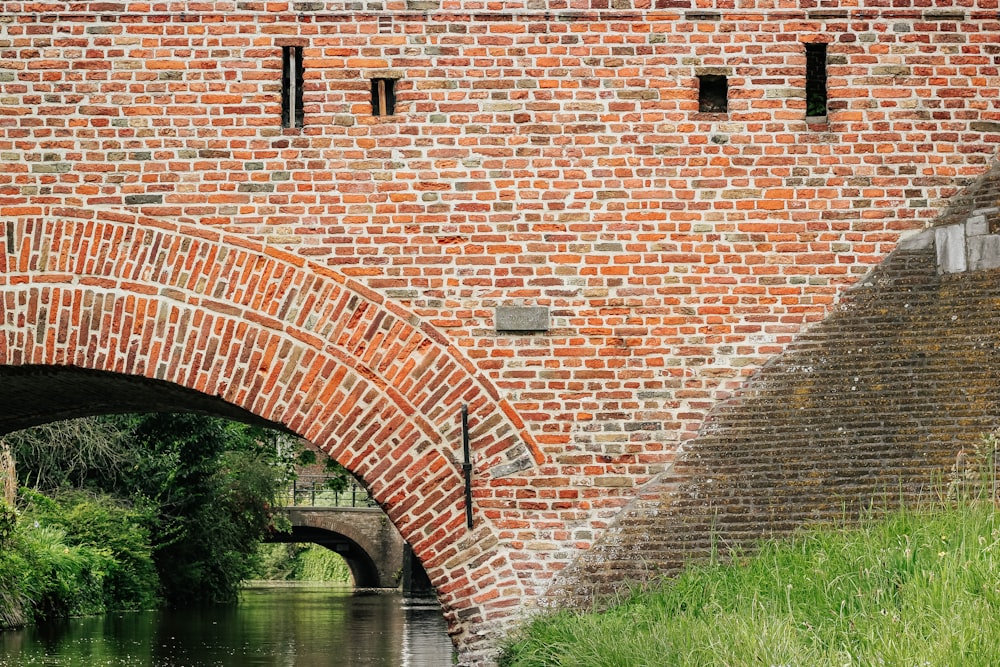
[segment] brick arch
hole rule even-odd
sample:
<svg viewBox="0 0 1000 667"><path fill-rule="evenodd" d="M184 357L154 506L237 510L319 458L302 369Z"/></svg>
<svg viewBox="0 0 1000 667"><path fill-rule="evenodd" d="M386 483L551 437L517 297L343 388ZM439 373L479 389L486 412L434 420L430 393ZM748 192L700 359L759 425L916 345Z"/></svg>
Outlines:
<svg viewBox="0 0 1000 667"><path fill-rule="evenodd" d="M8 218L0 242L0 366L75 369L179 386L282 426L312 441L364 480L425 567L438 592L460 647L471 656L488 642L479 624L501 628L523 590L488 517L477 511L475 529L466 530L458 417L461 404L469 404L477 498L488 500L498 472L531 468L542 458L514 411L445 340L415 317L338 274L262 244L190 224L163 222L126 213L65 209L25 211L15 219Z"/></svg>
<svg viewBox="0 0 1000 667"><path fill-rule="evenodd" d="M292 543L309 543L319 545L341 556L350 573L352 586L359 589L394 588L396 584L394 580L390 582L384 581L385 576L376 561L378 553L368 549L350 536L328 530L293 527L287 538L280 541Z"/></svg>
<svg viewBox="0 0 1000 667"><path fill-rule="evenodd" d="M296 543L308 542L325 547L340 555L347 564L356 588L396 588L401 582L403 569L407 567L408 553L402 538L380 510L368 507L287 507L282 510L291 524L291 532L275 532L268 535L266 540L273 542Z"/></svg>

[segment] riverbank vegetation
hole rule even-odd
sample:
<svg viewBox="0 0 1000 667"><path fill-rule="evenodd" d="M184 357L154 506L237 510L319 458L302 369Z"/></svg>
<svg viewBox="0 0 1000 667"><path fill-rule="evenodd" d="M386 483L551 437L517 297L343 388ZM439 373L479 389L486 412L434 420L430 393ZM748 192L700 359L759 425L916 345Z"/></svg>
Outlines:
<svg viewBox="0 0 1000 667"><path fill-rule="evenodd" d="M9 435L0 440L0 474L4 495L0 502L0 627L14 627L33 621L108 611L232 602L237 599L241 582L259 570L258 545L267 531L280 529L271 513L279 490L290 477L300 450L285 436L248 425L196 415L151 415L72 420Z"/></svg>
<svg viewBox="0 0 1000 667"><path fill-rule="evenodd" d="M257 580L274 581L290 581L347 584L353 580L346 562L340 555L325 547L313 544L279 544L261 544L257 554L256 569L252 576Z"/></svg>
<svg viewBox="0 0 1000 667"><path fill-rule="evenodd" d="M971 495L965 477L955 480L933 507L900 510L880 519L871 519L854 528L832 527L809 530L786 540L765 543L751 555L736 554L729 561L689 567L679 576L633 594L604 613L563 612L540 616L506 647L501 663L505 667L600 665L607 667L741 665L807 665L812 666L877 665L906 667L938 665L989 666L1000 664L1000 644L995 639L1000 631L1000 521L997 517L993 480Z"/></svg>

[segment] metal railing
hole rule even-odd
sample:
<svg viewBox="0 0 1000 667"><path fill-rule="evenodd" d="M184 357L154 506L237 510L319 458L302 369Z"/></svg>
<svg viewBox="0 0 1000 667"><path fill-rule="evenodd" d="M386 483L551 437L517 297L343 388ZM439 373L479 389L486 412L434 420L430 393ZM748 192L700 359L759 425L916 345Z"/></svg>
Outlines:
<svg viewBox="0 0 1000 667"><path fill-rule="evenodd" d="M317 507L376 507L377 505L364 488L352 481L346 489L331 488L330 481L343 479L324 475L300 475L279 495L279 499L286 506Z"/></svg>

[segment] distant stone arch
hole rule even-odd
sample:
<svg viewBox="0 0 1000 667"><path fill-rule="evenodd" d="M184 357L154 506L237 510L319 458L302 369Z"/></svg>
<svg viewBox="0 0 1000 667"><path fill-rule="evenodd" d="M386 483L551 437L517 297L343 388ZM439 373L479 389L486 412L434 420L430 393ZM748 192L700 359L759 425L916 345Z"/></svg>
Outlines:
<svg viewBox="0 0 1000 667"><path fill-rule="evenodd" d="M268 541L282 543L311 543L323 546L339 554L348 565L355 588L395 588L401 584L404 560L410 555L400 535L381 511L375 508L348 507L338 508L303 508L291 507L284 510L292 524L289 532L276 532L270 535Z"/></svg>
<svg viewBox="0 0 1000 667"><path fill-rule="evenodd" d="M428 571L461 648L473 655L485 635L469 630L479 622L502 628L523 589L488 517L479 512L474 530L466 529L458 417L462 403L469 406L476 467L476 493L488 498L493 471L527 469L541 462L541 455L512 409L438 333L376 293L333 272L267 246L196 225L142 218L127 212L34 208L8 211L0 241L0 391L0 432L51 420L128 409L183 409L267 422L309 439L362 479Z"/></svg>

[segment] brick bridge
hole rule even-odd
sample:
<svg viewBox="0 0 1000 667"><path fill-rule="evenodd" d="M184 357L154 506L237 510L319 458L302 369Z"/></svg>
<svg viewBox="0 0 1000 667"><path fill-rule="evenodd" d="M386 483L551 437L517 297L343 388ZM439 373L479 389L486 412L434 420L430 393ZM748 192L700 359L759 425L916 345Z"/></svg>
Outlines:
<svg viewBox="0 0 1000 667"><path fill-rule="evenodd" d="M154 1L0 2L0 433L60 418L130 410L192 410L274 425L309 439L360 477L428 571L466 665L487 663L501 637L538 606L586 601L705 553L712 531L723 545L740 544L871 503L913 498L982 433L998 426L997 171L990 168L1000 141L1000 31L995 0L867 2L864 8L747 0L651 3L562 2L391 0L367 2ZM467 527L460 409L469 406L473 527Z"/></svg>
<svg viewBox="0 0 1000 667"><path fill-rule="evenodd" d="M355 588L395 588L403 586L405 592L411 592L412 573L407 577L407 570L413 570L412 553L384 512L377 508L345 507L290 507L279 510L288 517L292 530L287 533L273 533L267 541L318 544L334 551L343 557L349 567Z"/></svg>

